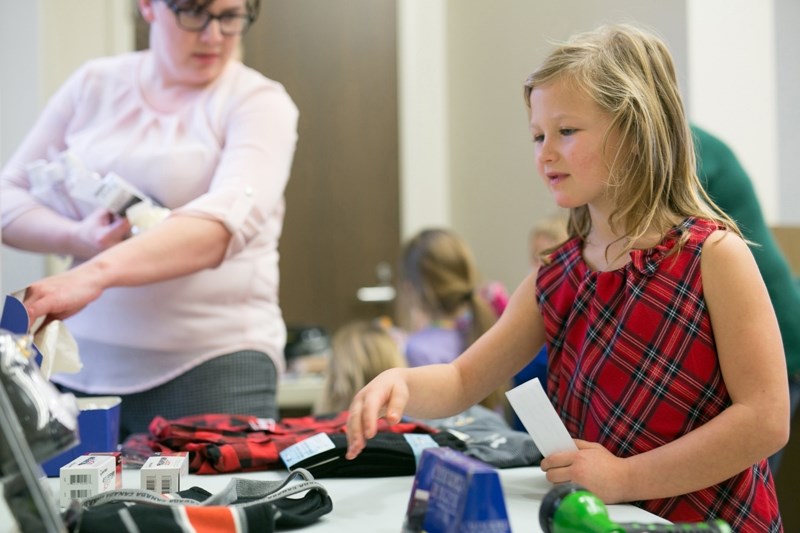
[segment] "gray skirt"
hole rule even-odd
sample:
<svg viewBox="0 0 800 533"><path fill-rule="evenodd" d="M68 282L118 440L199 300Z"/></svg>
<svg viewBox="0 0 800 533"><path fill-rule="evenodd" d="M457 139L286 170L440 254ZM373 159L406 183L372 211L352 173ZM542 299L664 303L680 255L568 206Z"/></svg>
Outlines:
<svg viewBox="0 0 800 533"><path fill-rule="evenodd" d="M277 373L275 365L271 358L263 352L251 351L240 351L212 359L190 370L184 374L160 386L137 393L122 395L120 433L120 442L133 433L146 433L151 420L156 416L173 419L191 415L214 413L251 415L263 418L279 418L276 399ZM61 387L65 391L72 392L77 396L91 396L68 388Z"/></svg>

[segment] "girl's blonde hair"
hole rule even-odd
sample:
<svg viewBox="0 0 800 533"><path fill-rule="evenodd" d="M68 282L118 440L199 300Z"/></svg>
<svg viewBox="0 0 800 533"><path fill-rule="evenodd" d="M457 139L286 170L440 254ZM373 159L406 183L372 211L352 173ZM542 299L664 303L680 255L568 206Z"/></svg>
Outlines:
<svg viewBox="0 0 800 533"><path fill-rule="evenodd" d="M473 316L467 336L467 345L471 344L494 324L496 316L489 303L480 293L480 276L472 253L465 241L451 230L434 228L422 231L407 242L402 251L400 270L401 289L398 295L398 322L408 329L411 309L417 305L433 320L454 319L459 310L467 303Z"/></svg>
<svg viewBox="0 0 800 533"><path fill-rule="evenodd" d="M390 368L407 366L406 360L396 340L388 330L375 321L360 320L349 323L337 330L332 339L332 348L322 395L315 406L314 412L320 414L339 412L347 409L356 393L381 372Z"/></svg>
<svg viewBox="0 0 800 533"><path fill-rule="evenodd" d="M568 230L568 216L561 213L556 213L539 219L531 229L529 233L529 245L532 249L534 240L538 237L544 237L552 244L543 250L538 250L539 262L543 261L547 255L551 253L559 246L569 239ZM531 249L532 253L537 251Z"/></svg>
<svg viewBox="0 0 800 533"><path fill-rule="evenodd" d="M587 94L613 118L605 139L615 130L619 133L620 147L608 163L610 193L616 207L609 220L613 228L623 233L627 239L622 254L627 253L638 239L654 229L664 235L674 224L677 217L695 216L710 219L741 235L738 227L705 193L697 176L694 144L679 91L676 73L671 55L663 41L654 35L632 26L623 24L601 27L593 31L577 35L554 50L539 68L528 77L524 85L525 102L530 111L530 95L534 89L556 79L572 83ZM591 221L587 206L570 209L569 235L586 238L591 228ZM673 250L679 250L688 235Z"/></svg>

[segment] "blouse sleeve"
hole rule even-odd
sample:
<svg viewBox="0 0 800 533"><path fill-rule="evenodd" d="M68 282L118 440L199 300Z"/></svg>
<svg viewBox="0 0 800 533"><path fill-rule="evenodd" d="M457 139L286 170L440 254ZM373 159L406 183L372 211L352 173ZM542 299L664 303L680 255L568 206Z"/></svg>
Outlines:
<svg viewBox="0 0 800 533"><path fill-rule="evenodd" d="M283 206L283 196L290 173L297 139L298 110L281 84L267 80L254 86L234 100L224 128L223 149L208 192L174 211L180 214L188 214L221 221L233 235L225 257L238 253L263 231L271 216Z"/></svg>
<svg viewBox="0 0 800 533"><path fill-rule="evenodd" d="M29 163L41 159L46 159L53 153L59 152L65 149L65 135L71 119L79 102L81 91L88 68L86 65L74 73L52 96L32 127L0 173L0 208L2 212L1 221L3 228L24 213L42 204L30 194L30 187L26 167Z"/></svg>

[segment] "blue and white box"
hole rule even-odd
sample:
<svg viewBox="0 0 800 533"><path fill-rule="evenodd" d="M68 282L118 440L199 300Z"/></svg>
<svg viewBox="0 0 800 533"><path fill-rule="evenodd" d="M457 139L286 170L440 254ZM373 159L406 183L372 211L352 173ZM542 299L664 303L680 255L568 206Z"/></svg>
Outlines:
<svg viewBox="0 0 800 533"><path fill-rule="evenodd" d="M406 533L455 533L488 531L500 533L511 533L504 497L498 473L493 467L450 448L428 448L423 451L412 490L402 531Z"/></svg>

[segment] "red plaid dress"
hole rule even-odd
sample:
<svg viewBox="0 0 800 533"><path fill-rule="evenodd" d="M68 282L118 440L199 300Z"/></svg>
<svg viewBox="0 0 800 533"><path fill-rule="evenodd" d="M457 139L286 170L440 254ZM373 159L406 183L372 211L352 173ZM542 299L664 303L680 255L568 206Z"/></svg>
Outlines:
<svg viewBox="0 0 800 533"><path fill-rule="evenodd" d="M661 244L651 249L631 251L632 261L618 271L593 272L582 259L582 242L575 237L553 253L551 264L541 267L537 284L537 298L545 323L549 356L548 393L571 436L600 443L619 457L627 457L659 447L684 435L720 414L731 402L720 371L710 320L703 294L700 266L702 242L719 227L705 219L689 218L670 232ZM735 531L770 532L783 530L773 481L766 459L728 480L703 490L677 497L636 502L640 507L672 521L702 521L722 517ZM683 232L689 232L689 240L679 253L665 257Z"/></svg>

